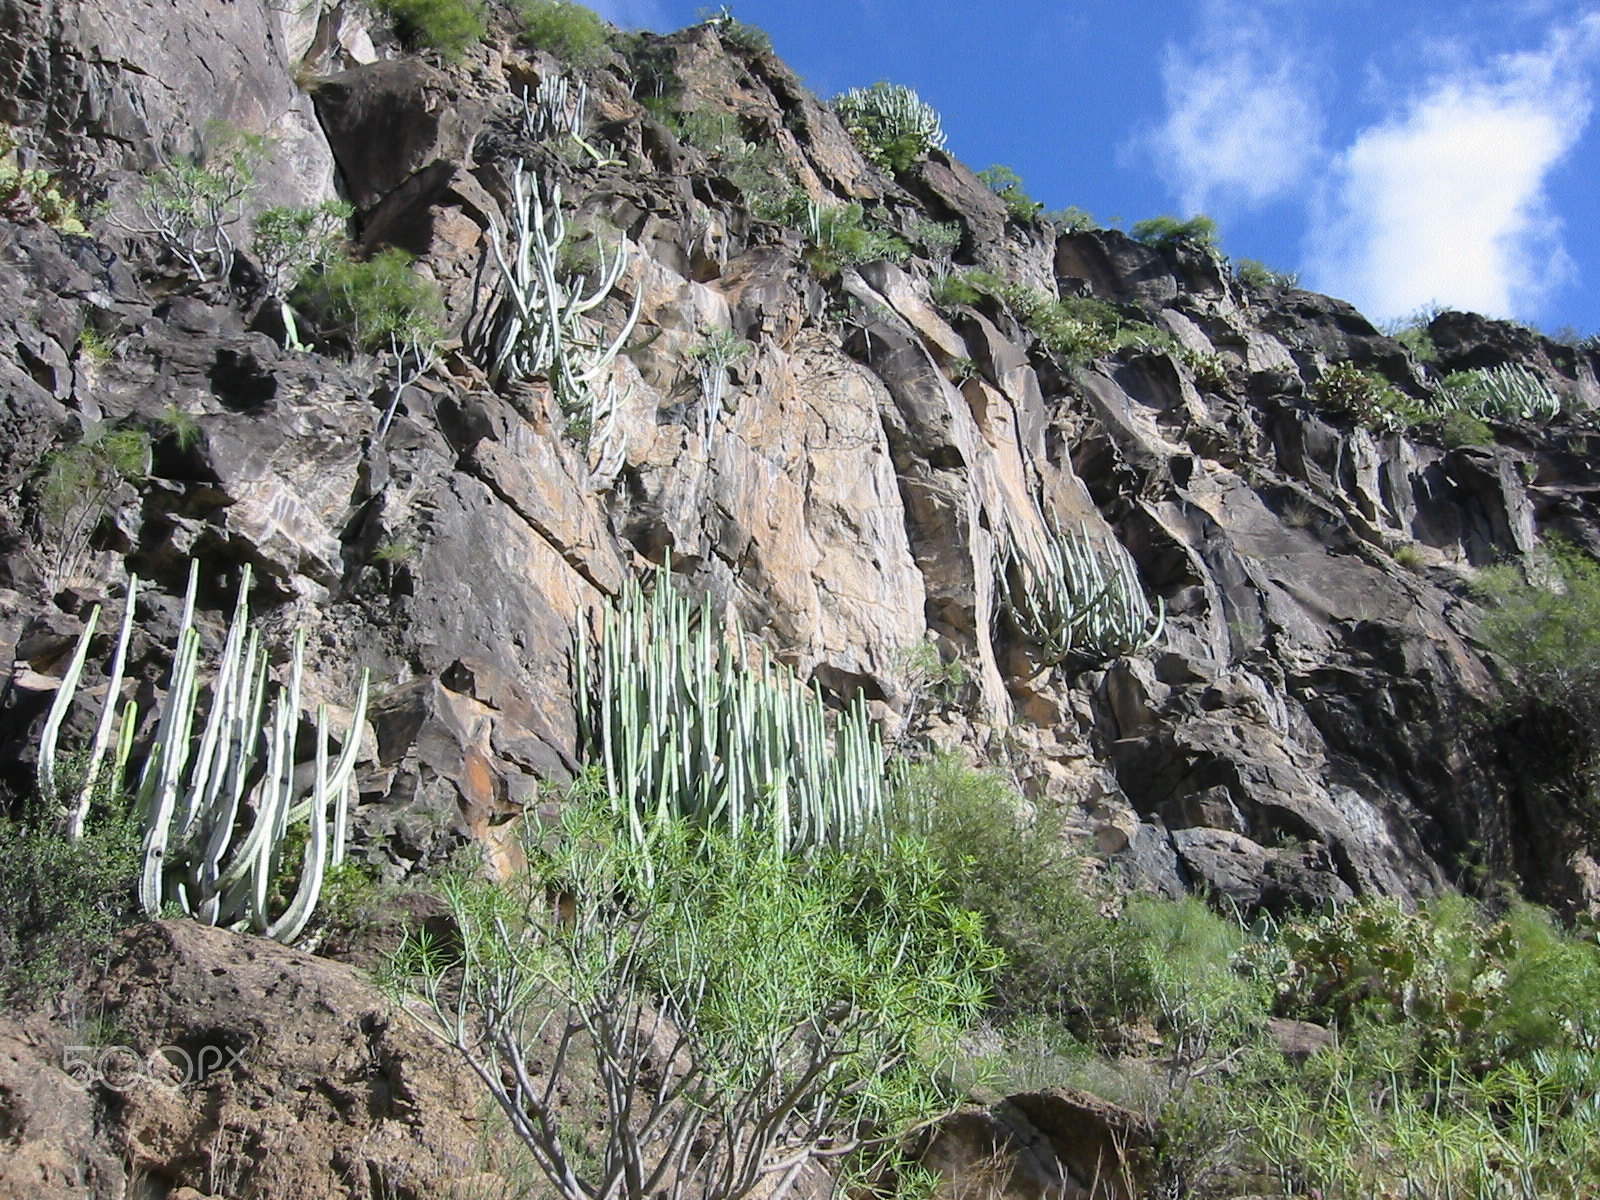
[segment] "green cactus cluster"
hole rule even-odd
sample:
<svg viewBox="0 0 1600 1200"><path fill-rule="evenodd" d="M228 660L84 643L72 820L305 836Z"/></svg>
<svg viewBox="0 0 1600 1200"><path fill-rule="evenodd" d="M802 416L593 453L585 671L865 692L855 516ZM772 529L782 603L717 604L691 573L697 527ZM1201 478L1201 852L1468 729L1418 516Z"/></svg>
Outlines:
<svg viewBox="0 0 1600 1200"><path fill-rule="evenodd" d="M878 167L896 174L904 171L931 150L944 148L945 139L939 114L908 86L879 82L871 87L851 89L832 99L832 106L864 155Z"/></svg>
<svg viewBox="0 0 1600 1200"><path fill-rule="evenodd" d="M1062 531L1052 523L1047 535L1024 549L1013 535L1000 539L995 553L998 602L1020 634L1040 649L1046 667L1074 658L1089 662L1099 662L1135 653L1153 644L1164 628L1165 608L1161 599L1152 607L1140 584L1137 569L1126 549L1113 540L1100 540L1083 529Z"/></svg>
<svg viewBox="0 0 1600 1200"><path fill-rule="evenodd" d="M658 573L650 593L633 581L599 616L599 638L593 641L582 625L576 651L579 729L586 757L598 767L613 805L625 805L633 837L648 847L657 828L682 817L741 836L768 836L784 851L855 843L876 831L894 783L881 742L860 700L834 719L790 667L773 661L766 649L753 650L714 615L709 597L697 603L676 590L666 568Z"/></svg>
<svg viewBox="0 0 1600 1200"><path fill-rule="evenodd" d="M354 768L369 687L364 673L339 757L330 762L328 707L319 705L313 759L302 765L298 752L305 639L302 631L295 639L286 687L269 680L269 656L249 616L250 568L244 568L233 614L210 685L201 687L199 631L193 625L199 564L192 564L169 681L134 797L143 833L139 896L142 909L153 916L174 907L206 923L250 930L288 943L300 934L316 905L327 869L343 862ZM82 838L117 716L139 584L135 576L129 583L123 618L84 775L75 788L63 789L56 769L60 730L74 700L101 611L93 609L48 715L38 751L39 794L64 805L68 839ZM139 716L132 700L122 711L109 783L113 792L121 791ZM286 869L286 850L304 826L306 835L294 891L281 912L272 912L272 895Z"/></svg>

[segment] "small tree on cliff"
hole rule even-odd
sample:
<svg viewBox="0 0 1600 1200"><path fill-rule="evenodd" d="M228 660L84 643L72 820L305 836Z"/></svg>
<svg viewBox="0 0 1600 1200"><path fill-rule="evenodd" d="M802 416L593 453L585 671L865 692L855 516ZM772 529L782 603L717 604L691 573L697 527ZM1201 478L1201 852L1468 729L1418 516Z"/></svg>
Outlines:
<svg viewBox="0 0 1600 1200"><path fill-rule="evenodd" d="M394 964L409 1010L466 1058L563 1200L736 1200L764 1184L781 1200L808 1165L833 1160L860 1168L872 1147L887 1145L953 1106L935 1066L978 1010L998 957L983 938L977 916L946 903L941 872L921 847L901 841L870 857L821 854L807 861L678 822L664 822L648 858L605 803L574 801L557 828L528 843L530 870L507 887L458 878L445 887L460 937L449 947L418 936L403 946ZM560 1096L594 1084L603 1115L564 1109Z"/></svg>

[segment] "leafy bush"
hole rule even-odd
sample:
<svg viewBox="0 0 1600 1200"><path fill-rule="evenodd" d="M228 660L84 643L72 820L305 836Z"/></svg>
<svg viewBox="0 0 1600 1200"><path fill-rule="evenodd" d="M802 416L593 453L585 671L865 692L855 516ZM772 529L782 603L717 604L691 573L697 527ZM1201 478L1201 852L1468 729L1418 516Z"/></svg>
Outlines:
<svg viewBox="0 0 1600 1200"><path fill-rule="evenodd" d="M346 224L354 214L353 206L343 201L332 200L308 207L277 206L264 211L255 218L252 249L269 295L277 298L290 349L308 349L300 343L297 320L288 298L316 273L326 270L331 262L343 252Z"/></svg>
<svg viewBox="0 0 1600 1200"><path fill-rule="evenodd" d="M1495 443L1494 433L1485 422L1469 413L1458 410L1453 410L1445 416L1441 425L1441 437L1448 448L1458 448L1464 446L1489 446Z"/></svg>
<svg viewBox="0 0 1600 1200"><path fill-rule="evenodd" d="M891 232L872 226L861 204L830 205L807 201L801 227L809 244L805 259L819 278L834 278L845 268L882 260L900 262L909 257L910 251L905 242Z"/></svg>
<svg viewBox="0 0 1600 1200"><path fill-rule="evenodd" d="M911 87L880 82L868 89L856 88L835 97L830 104L869 161L892 174L900 174L931 150L943 148L945 141L938 112L921 100Z"/></svg>
<svg viewBox="0 0 1600 1200"><path fill-rule="evenodd" d="M592 10L571 0L514 0L525 40L534 48L547 51L574 67L592 67L603 61L611 51L611 33L605 22Z"/></svg>
<svg viewBox="0 0 1600 1200"><path fill-rule="evenodd" d="M1551 771L1569 770L1575 778L1560 783L1592 798L1600 765L1600 567L1578 550L1557 541L1548 548L1553 587L1524 583L1511 567L1481 572L1478 590L1489 607L1480 628L1481 638L1511 669L1508 718L1515 722L1514 745L1525 753L1533 768L1528 780Z"/></svg>
<svg viewBox="0 0 1600 1200"><path fill-rule="evenodd" d="M912 840L891 841L879 854L795 860L758 838L723 837L678 817L661 823L656 848L648 857L614 813L630 803L591 795L565 804L558 827L527 839L528 868L506 887L456 878L445 889L462 939L452 950L414 938L396 959L394 975L422 994L406 1008L469 1060L563 1200L649 1200L666 1172L707 1200L736 1200L775 1172L813 1160L837 1161L857 1150L870 1163L875 1143L895 1140L958 1103L944 1070L960 1035L978 1012L996 959L973 916L948 902L939 864ZM540 1039L548 1028L556 1061L578 1060L599 1078L604 1113L599 1121L572 1114L556 1097L567 1085Z"/></svg>
<svg viewBox="0 0 1600 1200"><path fill-rule="evenodd" d="M38 813L17 822L0 817L0 998L31 1007L65 991L72 979L85 971L107 947L113 934L139 917L135 889L140 869L140 833L137 823L118 811L76 842L69 841L55 822Z"/></svg>
<svg viewBox="0 0 1600 1200"><path fill-rule="evenodd" d="M1323 411L1350 419L1361 425L1378 430L1394 430L1407 428L1430 418L1432 414L1427 407L1405 395L1378 373L1363 370L1348 362L1341 362L1327 368L1312 386L1311 395L1314 404Z"/></svg>
<svg viewBox="0 0 1600 1200"><path fill-rule="evenodd" d="M1297 272L1280 272L1257 260L1246 258L1234 260L1233 267L1234 278L1248 287L1258 289L1270 287L1279 288L1294 288L1299 286L1299 277Z"/></svg>
<svg viewBox="0 0 1600 1200"><path fill-rule="evenodd" d="M740 21L732 15L728 7L724 4L719 14L711 18L708 23L715 25L724 44L731 46L749 55L758 56L770 54L772 50L771 38L766 31L758 26Z"/></svg>
<svg viewBox="0 0 1600 1200"><path fill-rule="evenodd" d="M1012 220L1023 225L1032 223L1043 209L1043 205L1033 201L1025 189L1019 175L1009 167L997 164L979 172L978 177L1001 198Z"/></svg>
<svg viewBox="0 0 1600 1200"><path fill-rule="evenodd" d="M1070 206L1064 209L1048 211L1043 214L1043 219L1060 233L1073 233L1099 230L1101 226L1088 211L1077 206Z"/></svg>
<svg viewBox="0 0 1600 1200"><path fill-rule="evenodd" d="M22 169L16 159L17 140L9 128L0 124L0 217L16 222L38 219L59 232L82 235L87 232L76 202L62 193L59 184L47 171L38 168Z"/></svg>
<svg viewBox="0 0 1600 1200"><path fill-rule="evenodd" d="M455 59L482 39L486 31L485 16L482 6L474 0L373 0L377 10L394 23L401 37L413 48L424 47L438 51L447 59Z"/></svg>
<svg viewBox="0 0 1600 1200"><path fill-rule="evenodd" d="M1131 234L1136 240L1159 250L1169 250L1185 244L1211 253L1219 248L1219 232L1215 220L1203 214L1198 214L1187 220L1181 220L1175 216L1165 215L1135 223Z"/></svg>
<svg viewBox="0 0 1600 1200"><path fill-rule="evenodd" d="M345 335L355 349L372 350L393 344L434 342L440 337L443 308L437 285L412 270L413 257L400 249L390 247L365 260L336 258L306 280L301 293L329 327Z"/></svg>
<svg viewBox="0 0 1600 1200"><path fill-rule="evenodd" d="M78 445L51 452L44 460L38 491L37 521L41 544L54 550L47 567L55 588L72 580L83 569L95 531L108 510L115 492L125 482L145 477L150 468L150 438L143 429L119 430L95 425Z"/></svg>
<svg viewBox="0 0 1600 1200"><path fill-rule="evenodd" d="M125 232L154 239L161 249L181 261L198 281L229 278L236 250L231 230L242 218L245 200L254 187L257 168L270 152L272 140L264 136L248 134L221 124L214 124L207 128L203 150L195 157L182 157L163 163L146 175L146 184L138 199L144 223L136 225L117 222Z"/></svg>
<svg viewBox="0 0 1600 1200"><path fill-rule="evenodd" d="M1101 915L1101 899L1087 884L1082 863L1070 847L1061 813L1042 809L1028 820L1019 797L995 774L971 770L952 755L944 755L912 766L895 805L891 829L923 840L948 879L953 903L982 915L988 937L1005 952L1005 964L994 980L993 1003L996 1017L1006 1021L1030 1014L1046 1014L1066 1021L1081 1037L1090 1037L1151 1010L1153 995L1148 971L1137 950L1133 929Z"/></svg>

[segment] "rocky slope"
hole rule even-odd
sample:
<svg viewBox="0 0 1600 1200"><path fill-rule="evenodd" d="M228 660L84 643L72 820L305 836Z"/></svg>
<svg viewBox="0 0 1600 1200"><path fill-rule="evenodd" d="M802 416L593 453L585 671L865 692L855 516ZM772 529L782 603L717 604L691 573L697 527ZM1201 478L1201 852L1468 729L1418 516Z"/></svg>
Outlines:
<svg viewBox="0 0 1600 1200"><path fill-rule="evenodd" d="M1566 908L1600 907L1600 866L1579 815L1520 792L1516 758L1483 731L1498 685L1467 586L1478 567L1525 559L1550 530L1598 553L1589 414L1600 401L1596 357L1506 324L1450 313L1435 320L1436 372L1517 362L1534 369L1576 412L1549 428L1498 422L1493 446L1446 448L1434 427L1383 435L1316 410L1310 387L1335 362L1374 369L1414 396L1431 386L1410 352L1343 302L1291 288L1242 285L1213 253L1153 249L1114 231L1063 233L1017 216L964 165L937 151L894 180L867 162L836 118L771 53L724 41L715 22L638 43L589 72L591 140L614 148L604 163L529 139L519 96L563 64L502 40L447 66L407 55L351 8L295 18L260 0L214 7L5 0L0 6L0 114L60 177L110 206L91 238L0 220L0 654L12 662L0 748L8 783L25 790L45 708L93 602L119 608L130 571L159 584L141 596L133 678L144 701L163 685L188 558L202 560L208 637L218 638L240 564L256 567L266 628L308 631L313 667L305 699L346 703L362 667L379 681L360 763L359 853L392 877L438 862L466 836L508 855L510 818L577 765L569 653L577 621L650 563L661 563L839 703L863 692L889 735L949 748L1013 772L1031 799L1070 810L1086 844L1143 887L1208 890L1249 910L1361 894L1415 896L1485 873ZM392 430L376 436L390 394L382 362L287 349L244 259L229 288L185 285L115 227L153 163L193 149L208 120L278 139L249 205L348 198L362 247L403 246L444 291L454 349L401 396ZM601 315L613 331L636 299L640 322L616 368L625 456L615 479L599 479L543 384L493 389L469 349L495 281L488 240L520 158L561 186L572 223L624 239L631 265ZM960 224L955 260L1061 295L1092 295L1189 351L1135 350L1076 366L1054 355L998 304L936 306L928 259L868 264L816 279L797 231L757 218L723 161L681 138L632 98L643 77L673 80L678 112L724 112L814 199L862 202L908 237L919 219ZM1045 669L997 609L996 538L1040 536L1053 525L1118 539L1168 616L1150 650L1083 670ZM100 423L157 430L150 472L115 489L72 576L37 519L41 463ZM718 413L707 413L688 352L716 329L749 342ZM908 675L909 650L928 638L968 682L931 696ZM193 444L159 433L175 411L199 427Z"/></svg>

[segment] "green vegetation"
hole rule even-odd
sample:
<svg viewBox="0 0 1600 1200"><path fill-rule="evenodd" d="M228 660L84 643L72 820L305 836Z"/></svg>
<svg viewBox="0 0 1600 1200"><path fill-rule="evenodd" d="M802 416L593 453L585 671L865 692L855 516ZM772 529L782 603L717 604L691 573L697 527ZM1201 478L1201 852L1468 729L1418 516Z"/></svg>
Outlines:
<svg viewBox="0 0 1600 1200"><path fill-rule="evenodd" d="M325 327L345 336L353 349L370 351L396 344L432 344L442 336L443 307L437 285L412 269L413 256L392 246L365 260L337 257L309 273L298 292L318 314Z"/></svg>
<svg viewBox="0 0 1600 1200"><path fill-rule="evenodd" d="M606 59L612 50L610 29L600 17L590 9L571 0L513 0L525 41L533 48L546 51L575 68L593 67Z"/></svg>
<svg viewBox="0 0 1600 1200"><path fill-rule="evenodd" d="M0 216L15 223L36 219L62 233L82 235L87 232L76 202L62 193L58 182L45 170L38 168L22 169L16 159L17 139L9 127L0 124Z"/></svg>
<svg viewBox="0 0 1600 1200"><path fill-rule="evenodd" d="M729 643L708 599L697 605L676 590L668 568L657 573L652 597L630 582L617 604L601 614L599 644L590 647L582 630L576 653L580 733L585 760L597 764L608 794L626 811L629 827L643 846L654 843L661 822L682 817L729 829L735 836L754 831L783 848L841 847L861 842L875 831L891 783L882 748L861 701L831 723L820 698L805 687L792 670L739 643Z"/></svg>
<svg viewBox="0 0 1600 1200"><path fill-rule="evenodd" d="M729 7L725 5L714 13L706 9L700 10L700 14L706 18L706 22L716 27L723 43L748 55L757 56L772 54L771 38L763 29L755 25L743 22L734 17Z"/></svg>
<svg viewBox="0 0 1600 1200"><path fill-rule="evenodd" d="M437 51L447 59L456 59L482 39L486 31L485 12L477 0L372 0L376 10L394 23L401 38L412 49L425 48Z"/></svg>
<svg viewBox="0 0 1600 1200"><path fill-rule="evenodd" d="M1043 214L1043 219L1055 228L1059 234L1096 231L1102 228L1088 211L1077 206L1069 206L1065 209L1048 211Z"/></svg>
<svg viewBox="0 0 1600 1200"><path fill-rule="evenodd" d="M1208 252L1216 252L1219 247L1219 231L1215 220L1203 214L1198 214L1186 220L1167 215L1136 222L1132 228L1132 236L1137 240L1156 249L1166 251L1181 246L1188 246Z"/></svg>
<svg viewBox="0 0 1600 1200"><path fill-rule="evenodd" d="M805 258L813 273L821 279L834 278L845 268L879 260L903 261L909 257L911 248L899 237L877 226L860 204L825 204L810 200L797 188L772 206L758 209L758 215L781 222L799 230L808 242Z"/></svg>
<svg viewBox="0 0 1600 1200"><path fill-rule="evenodd" d="M199 673L201 638L193 623L200 568L192 562L166 690L157 703L155 736L138 778L134 804L143 835L138 893L142 910L153 916L172 906L209 924L236 925L289 943L299 935L316 904L326 867L342 862L355 759L367 696L367 678L362 674L341 754L330 766L328 706L319 706L310 793L296 771L305 636L295 636L287 688L270 683L259 631L250 629L250 567L243 570L236 605L204 704ZM93 739L84 752L81 779L65 785L58 753L58 736L73 703L101 610L93 608L50 708L38 749L37 786L40 797L63 808L67 841L82 842L89 831L97 794L121 795L138 714L133 701L123 711L110 775L101 774L117 716L138 591L138 578L130 577L120 632L116 640ZM243 837L236 820L244 807L253 810Z"/></svg>
<svg viewBox="0 0 1600 1200"><path fill-rule="evenodd" d="M1011 219L1019 224L1025 225L1033 223L1043 209L1043 205L1033 201L1025 189L1019 175L1007 166L997 164L977 173L978 177L1001 198Z"/></svg>
<svg viewBox="0 0 1600 1200"><path fill-rule="evenodd" d="M57 817L41 808L13 821L0 814L0 998L9 1003L31 1005L63 994L106 950L114 933L138 918L135 888L139 873L139 829L114 801L106 818L79 842L68 841Z"/></svg>
<svg viewBox="0 0 1600 1200"><path fill-rule="evenodd" d="M1560 400L1537 374L1513 363L1494 368L1453 373L1443 380L1434 397L1435 405L1445 409L1467 412L1475 416L1548 422L1560 414L1562 407Z"/></svg>
<svg viewBox="0 0 1600 1200"><path fill-rule="evenodd" d="M1401 342L1418 362L1427 363L1437 362L1438 350L1428 330L1433 319L1442 311L1438 305L1430 303L1406 317L1383 323L1381 331Z"/></svg>
<svg viewBox="0 0 1600 1200"><path fill-rule="evenodd" d="M1255 289L1272 288L1294 288L1299 286L1299 277L1297 272L1280 272L1257 260L1242 257L1233 261L1233 272L1235 279L1246 286Z"/></svg>
<svg viewBox="0 0 1600 1200"><path fill-rule="evenodd" d="M162 164L146 175L146 184L139 198L142 224L116 223L124 232L153 239L161 250L179 261L197 281L226 280L231 274L236 249L231 229L242 219L245 200L254 186L258 166L270 153L273 141L265 136L249 134L215 123L206 129L202 151L192 157L180 157Z"/></svg>
<svg viewBox="0 0 1600 1200"><path fill-rule="evenodd" d="M945 142L938 113L909 87L880 82L869 88L855 88L835 97L831 105L868 160L891 174L900 174L931 150L942 148Z"/></svg>
<svg viewBox="0 0 1600 1200"><path fill-rule="evenodd" d="M1485 422L1469 413L1458 410L1453 410L1446 415L1441 424L1441 435L1445 445L1452 449L1464 446L1493 446L1495 439L1492 430Z"/></svg>
<svg viewBox="0 0 1600 1200"><path fill-rule="evenodd" d="M93 426L79 444L51 452L43 461L37 494L37 521L41 544L54 549L54 557L48 564L53 590L74 579L85 566L94 533L108 511L115 492L126 482L143 478L150 470L150 439L144 430L117 430L104 426Z"/></svg>
<svg viewBox="0 0 1600 1200"><path fill-rule="evenodd" d="M1103 541L1082 530L1063 531L1054 527L1034 544L1023 545L1014 537L1002 538L996 552L995 569L999 605L1017 632L1040 651L1042 666L1052 666L1074 658L1080 664L1097 663L1143 650L1158 638L1164 626L1165 606L1159 602L1154 610L1146 599L1134 561L1116 540Z"/></svg>
<svg viewBox="0 0 1600 1200"><path fill-rule="evenodd" d="M996 960L972 915L949 903L939 865L915 842L897 839L871 855L820 854L807 860L787 857L762 838L728 836L674 816L661 821L648 856L592 782L589 794L564 805L559 825L527 839L528 869L503 888L459 878L444 886L461 940L453 946L413 937L395 959L393 976L428 1002L424 1023L469 1060L562 1200L646 1200L658 1196L735 1200L796 1163L831 1160L857 1181L872 1182L888 1146L959 1102L944 1069L978 1010ZM567 1083L548 1063L577 1060L598 1077L597 1120L570 1117L556 1099ZM545 1027L556 1044L539 1045Z"/></svg>
<svg viewBox="0 0 1600 1200"><path fill-rule="evenodd" d="M345 253L345 229L354 212L353 205L332 199L315 206L302 207L280 206L265 210L255 218L252 251L261 272L269 296L277 298L289 348L301 351L310 349L300 342L296 317L288 298Z"/></svg>
<svg viewBox="0 0 1600 1200"><path fill-rule="evenodd" d="M175 401L170 401L155 418L155 427L159 430L158 437L170 439L180 451L187 451L199 443L202 433L197 419Z"/></svg>
<svg viewBox="0 0 1600 1200"><path fill-rule="evenodd" d="M1408 428L1428 419L1433 415L1426 406L1402 393L1389 381L1375 372L1363 370L1348 362L1340 362L1325 369L1311 388L1312 402L1322 411L1350 419L1361 425L1378 430L1395 430Z"/></svg>

